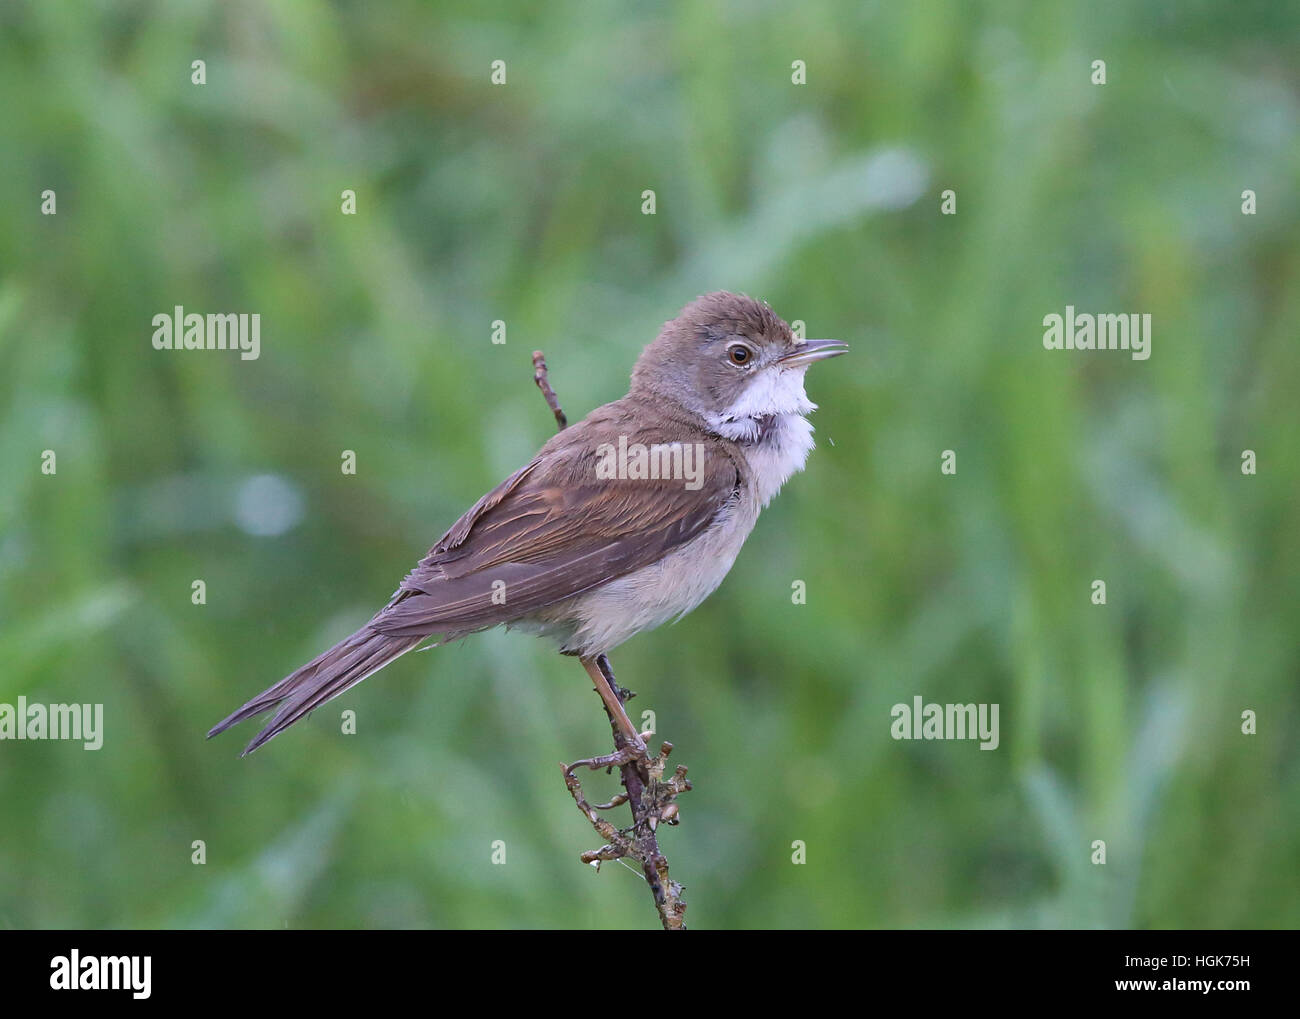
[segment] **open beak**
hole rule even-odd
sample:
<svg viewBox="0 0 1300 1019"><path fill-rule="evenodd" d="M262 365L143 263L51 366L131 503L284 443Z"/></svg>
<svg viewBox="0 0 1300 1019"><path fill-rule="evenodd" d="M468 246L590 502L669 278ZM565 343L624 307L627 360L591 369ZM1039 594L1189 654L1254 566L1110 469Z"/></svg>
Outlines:
<svg viewBox="0 0 1300 1019"><path fill-rule="evenodd" d="M841 341L828 339L811 339L803 342L797 346L795 350L781 357L777 362L784 366L806 366L814 362L843 354L848 351L848 345Z"/></svg>

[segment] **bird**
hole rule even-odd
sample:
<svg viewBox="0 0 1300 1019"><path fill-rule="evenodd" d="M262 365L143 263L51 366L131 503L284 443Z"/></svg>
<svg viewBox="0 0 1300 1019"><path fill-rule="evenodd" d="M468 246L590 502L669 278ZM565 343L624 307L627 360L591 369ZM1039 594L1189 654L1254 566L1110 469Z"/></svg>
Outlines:
<svg viewBox="0 0 1300 1019"><path fill-rule="evenodd" d="M838 340L801 339L765 302L744 295L721 290L698 297L667 322L636 360L628 393L556 433L529 462L482 497L447 530L402 581L388 602L365 625L244 704L208 732L208 738L274 708L276 712L240 754L246 757L308 714L426 641L435 647L502 624L550 639L583 665L628 745L644 756L644 743L623 709L608 653L632 636L689 613L723 582L763 509L793 474L803 469L814 444L805 374L810 364L845 353L848 345Z"/></svg>

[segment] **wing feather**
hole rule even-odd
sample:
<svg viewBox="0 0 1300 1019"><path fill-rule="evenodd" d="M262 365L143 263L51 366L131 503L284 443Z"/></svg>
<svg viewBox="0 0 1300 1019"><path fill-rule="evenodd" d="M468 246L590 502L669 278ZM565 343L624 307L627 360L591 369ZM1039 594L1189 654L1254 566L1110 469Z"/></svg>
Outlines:
<svg viewBox="0 0 1300 1019"><path fill-rule="evenodd" d="M457 635L522 617L653 562L707 528L740 489L744 471L738 455L709 443L696 488L688 488L684 479L603 479L596 476L598 440L608 429L591 429L586 437L561 433L536 459L485 496L446 533L402 583L389 604L370 622L373 629L392 636ZM631 438L647 445L683 441L683 436L640 433Z"/></svg>

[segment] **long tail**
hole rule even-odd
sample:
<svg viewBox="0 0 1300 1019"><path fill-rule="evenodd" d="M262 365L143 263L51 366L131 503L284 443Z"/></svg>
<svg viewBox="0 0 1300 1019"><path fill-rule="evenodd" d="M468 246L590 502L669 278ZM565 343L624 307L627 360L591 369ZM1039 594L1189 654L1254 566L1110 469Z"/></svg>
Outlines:
<svg viewBox="0 0 1300 1019"><path fill-rule="evenodd" d="M248 702L209 731L209 738L244 720L276 706L280 708L265 728L242 750L241 757L251 753L320 705L344 692L419 644L423 637L389 636L366 626L298 669Z"/></svg>

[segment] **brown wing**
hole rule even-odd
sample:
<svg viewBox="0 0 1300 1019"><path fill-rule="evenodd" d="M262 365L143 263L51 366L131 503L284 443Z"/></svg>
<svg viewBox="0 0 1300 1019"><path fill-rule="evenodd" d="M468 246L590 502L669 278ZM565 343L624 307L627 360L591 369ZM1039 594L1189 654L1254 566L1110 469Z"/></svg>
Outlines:
<svg viewBox="0 0 1300 1019"><path fill-rule="evenodd" d="M588 442L579 434L562 433L563 442L553 441L535 460L494 489L453 526L402 583L391 602L369 624L374 631L394 636L456 635L513 620L649 564L704 530L739 490L744 475L735 454L711 445L702 462L698 489L687 489L685 480L599 479L595 471L602 429L587 428ZM683 440L644 432L629 439L648 445Z"/></svg>

